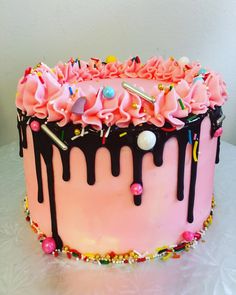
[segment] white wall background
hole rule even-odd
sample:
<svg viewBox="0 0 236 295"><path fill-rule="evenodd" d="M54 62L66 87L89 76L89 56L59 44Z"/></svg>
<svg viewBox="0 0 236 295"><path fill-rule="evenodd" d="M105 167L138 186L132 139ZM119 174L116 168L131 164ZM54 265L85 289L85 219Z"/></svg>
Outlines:
<svg viewBox="0 0 236 295"><path fill-rule="evenodd" d="M224 123L224 139L232 143L236 144L236 23L236 0L134 0L88 0L84 1L68 0L42 0L38 1L30 0L0 0L0 146L17 139L16 126L16 115L14 103L17 81L23 73L26 67L34 65L42 61L53 67L59 60L68 60L71 56L75 57L80 56L83 60L93 56L104 58L108 55L115 55L121 60L138 55L144 60L154 55L173 56L177 58L186 55L191 59L200 61L205 65L221 73L227 82L230 100L224 108L227 119Z"/></svg>

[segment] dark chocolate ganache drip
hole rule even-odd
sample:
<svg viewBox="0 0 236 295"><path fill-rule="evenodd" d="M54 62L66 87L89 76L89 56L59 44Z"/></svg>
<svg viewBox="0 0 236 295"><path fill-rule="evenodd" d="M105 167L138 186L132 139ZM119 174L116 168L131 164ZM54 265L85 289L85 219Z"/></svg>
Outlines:
<svg viewBox="0 0 236 295"><path fill-rule="evenodd" d="M137 184L145 189L145 184L142 180L142 166L143 158L146 153L152 153L154 163L157 167L162 166L165 143L172 137L176 138L178 145L177 189L176 194L177 200L181 201L187 196L184 196L184 184L185 162L186 148L189 143L192 147L192 155L190 185L188 200L187 220L190 224L194 219L194 210L195 190L197 174L197 161L200 138L201 123L205 117L209 115L211 123L211 135L214 136L215 131L222 126L222 121L218 120L224 116L220 107L214 109L210 109L208 113L201 115L194 115L182 119L186 125L180 130L176 130L167 122L163 128L159 128L151 124L146 123L136 126L130 125L126 128L119 128L115 126L108 127L104 125L102 131L97 131L89 126L83 129L80 125L75 125L70 123L63 127L59 127L55 122L46 124L53 134L58 138L67 146L66 150L60 149L50 137L41 129L34 131L32 130L34 146L35 165L38 187L38 203L44 203L41 158L45 161L47 176L47 186L50 206L52 235L56 242L58 248L62 248L62 242L58 233L54 182L53 163L52 159L53 155L53 146L59 149L62 163L62 177L65 182L70 180L70 150L75 147L80 149L83 153L86 160L87 170L87 184L94 185L96 181L95 168L95 162L97 150L103 147L109 150L111 161L111 172L114 177L120 175L120 155L122 147L126 146L129 147L132 153L133 165L133 182L129 185ZM27 117L18 109L18 121L17 125L19 131L20 155L23 156L23 148L27 148L27 140L26 136L27 126L36 121L40 126L46 122L34 117ZM150 150L145 150L139 147L137 143L139 135L146 130L151 131L155 136L156 140L154 145ZM142 193L137 193L133 195L133 201L136 206L140 206L142 202ZM219 137L218 140L216 159L217 163L219 159ZM75 130L80 131L75 134Z"/></svg>

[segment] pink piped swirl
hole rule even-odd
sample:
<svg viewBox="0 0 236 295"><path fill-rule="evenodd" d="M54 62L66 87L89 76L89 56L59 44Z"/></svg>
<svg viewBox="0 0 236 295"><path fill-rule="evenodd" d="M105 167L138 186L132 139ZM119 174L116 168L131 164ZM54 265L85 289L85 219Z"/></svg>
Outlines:
<svg viewBox="0 0 236 295"><path fill-rule="evenodd" d="M191 63L184 65L172 58L165 60L160 57L153 57L143 64L137 59L130 59L122 63L118 61L107 64L98 59L90 59L89 62L71 60L67 63L59 63L52 69L41 62L35 69L28 68L18 84L16 100L16 106L29 116L34 116L51 122L56 121L60 127L70 122L84 126L91 125L98 130L102 129L103 124L110 126L127 127L131 122L135 125L147 122L162 128L166 121L178 129L183 128L184 122L180 119L192 114L205 114L209 107L222 106L227 98L226 86L220 75L207 69L203 74L199 72L203 67L198 63ZM128 78L156 80L146 93L156 99L154 104L148 102L137 95L121 88L112 99L104 99L102 92L103 88L101 79L124 79L128 82ZM87 98L83 114L72 113L71 109L76 100L83 95ZM100 80L99 90L90 84L85 88L81 87L84 81ZM157 86L161 83L162 87Z"/></svg>

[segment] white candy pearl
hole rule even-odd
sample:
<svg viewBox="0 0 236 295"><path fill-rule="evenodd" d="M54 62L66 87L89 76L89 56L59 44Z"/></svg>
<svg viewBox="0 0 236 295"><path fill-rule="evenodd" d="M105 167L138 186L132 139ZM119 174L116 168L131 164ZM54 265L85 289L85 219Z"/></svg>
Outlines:
<svg viewBox="0 0 236 295"><path fill-rule="evenodd" d="M142 132L138 135L137 142L138 147L142 150L149 150L153 148L156 142L156 135L152 132L147 130Z"/></svg>
<svg viewBox="0 0 236 295"><path fill-rule="evenodd" d="M184 56L182 57L178 60L179 64L183 65L183 66L190 63L190 61L188 57Z"/></svg>

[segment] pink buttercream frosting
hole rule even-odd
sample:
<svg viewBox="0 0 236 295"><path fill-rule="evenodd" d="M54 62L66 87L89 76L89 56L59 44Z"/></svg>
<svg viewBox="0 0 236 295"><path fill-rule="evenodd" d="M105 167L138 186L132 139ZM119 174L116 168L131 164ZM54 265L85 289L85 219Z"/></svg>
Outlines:
<svg viewBox="0 0 236 295"><path fill-rule="evenodd" d="M199 63L191 63L183 65L172 58L164 60L160 57L153 57L143 64L138 59L130 59L122 63L118 61L105 64L100 59L90 59L89 62L71 60L67 63L59 63L52 69L42 63L38 64L34 69L29 68L25 71L25 75L19 80L16 101L16 106L29 116L34 116L49 121L57 121L60 126L65 126L68 122L79 123L84 127L89 124L99 131L104 123L108 126L115 125L119 127L126 127L131 123L137 125L141 123L148 122L162 128L166 121L178 129L183 128L184 122L180 119L192 114L201 114L206 113L208 109L223 105L227 97L226 86L220 75L208 69L204 69ZM156 99L153 104L130 92L122 87L123 80L129 83ZM72 113L72 106L80 96L86 97L83 114ZM110 99L104 97L102 89L106 86L111 86L115 91L115 96Z"/></svg>

